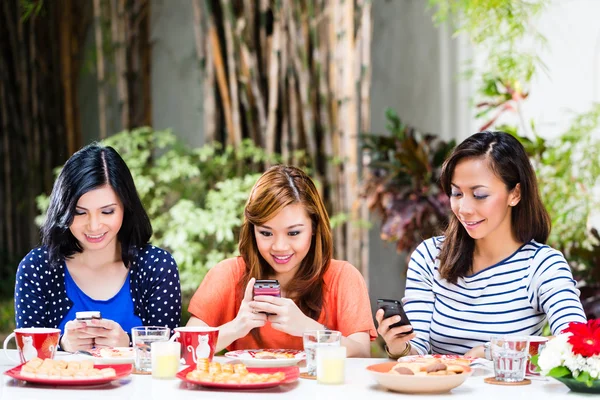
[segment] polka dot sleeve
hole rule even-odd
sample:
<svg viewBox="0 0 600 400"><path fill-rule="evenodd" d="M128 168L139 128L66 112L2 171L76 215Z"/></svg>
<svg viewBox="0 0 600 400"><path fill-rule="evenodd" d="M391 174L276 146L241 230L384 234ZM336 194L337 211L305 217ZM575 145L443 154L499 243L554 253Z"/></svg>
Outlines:
<svg viewBox="0 0 600 400"><path fill-rule="evenodd" d="M47 326L47 317L46 306L47 302L46 295L48 292L48 278L44 279L45 271L42 264L46 261L43 249L39 248L31 251L19 264L16 275L15 290L15 319L17 328L41 326Z"/></svg>
<svg viewBox="0 0 600 400"><path fill-rule="evenodd" d="M151 247L149 252L140 257L140 261L146 274L146 277L149 281L146 289L143 294L144 299L143 303L147 307L145 311L146 318L143 318L144 325L167 326L172 329L180 325L181 313L181 295L179 274L177 265L173 257L166 251L156 247Z"/></svg>

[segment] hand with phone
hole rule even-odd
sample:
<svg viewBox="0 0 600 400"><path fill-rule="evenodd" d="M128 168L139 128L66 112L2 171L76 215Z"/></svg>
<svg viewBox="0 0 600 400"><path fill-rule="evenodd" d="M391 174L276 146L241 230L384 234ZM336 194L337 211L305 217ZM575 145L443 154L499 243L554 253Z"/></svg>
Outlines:
<svg viewBox="0 0 600 400"><path fill-rule="evenodd" d="M76 312L76 319L68 322L65 325L64 334L61 339L61 346L63 350L74 352L80 350L89 350L94 347L129 347L129 336L123 330L119 324L109 319L103 319L100 312L96 311L85 311L83 312Z"/></svg>
<svg viewBox="0 0 600 400"><path fill-rule="evenodd" d="M253 302L250 303L251 307L259 313L267 314L267 318L273 328L293 336L301 336L304 331L312 329L318 329L322 326L314 320L305 315L298 307L292 299L284 298L281 297L280 285L277 280L257 280L254 285L254 293Z"/></svg>
<svg viewBox="0 0 600 400"><path fill-rule="evenodd" d="M386 342L389 352L393 354L401 354L406 348L408 342L416 336L411 325L409 320L404 311L401 302L397 300L383 299L377 299L378 310L376 314L376 319L378 323L378 332Z"/></svg>
<svg viewBox="0 0 600 400"><path fill-rule="evenodd" d="M235 319L225 325L230 325L225 329L232 329L231 336L233 338L230 343L239 338L246 336L252 329L264 326L266 322L267 318L266 314L259 313L259 312L251 307L250 304L253 300L254 287L256 280L252 277L247 284L241 304ZM221 333L219 335L221 338Z"/></svg>
<svg viewBox="0 0 600 400"><path fill-rule="evenodd" d="M128 347L130 342L129 336L122 328L119 323L109 319L103 318L93 318L85 322L86 324L85 332L86 332L94 336L94 347Z"/></svg>

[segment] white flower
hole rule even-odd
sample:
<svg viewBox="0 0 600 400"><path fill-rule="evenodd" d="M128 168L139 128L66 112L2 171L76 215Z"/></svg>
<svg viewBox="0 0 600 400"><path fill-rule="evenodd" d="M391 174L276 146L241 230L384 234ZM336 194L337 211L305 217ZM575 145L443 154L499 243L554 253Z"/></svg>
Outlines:
<svg viewBox="0 0 600 400"><path fill-rule="evenodd" d="M570 359L574 356L572 352L572 347L567 341L570 334L563 334L555 337L547 342L545 348L540 353L538 361L538 364L543 374L545 375L553 368L563 365L566 359Z"/></svg>

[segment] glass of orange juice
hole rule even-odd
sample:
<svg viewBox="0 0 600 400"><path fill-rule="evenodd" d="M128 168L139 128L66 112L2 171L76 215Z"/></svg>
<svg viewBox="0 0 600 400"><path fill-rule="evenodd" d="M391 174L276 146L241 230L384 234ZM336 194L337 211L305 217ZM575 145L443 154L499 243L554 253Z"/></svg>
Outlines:
<svg viewBox="0 0 600 400"><path fill-rule="evenodd" d="M153 342L151 345L152 369L152 374L153 378L164 379L171 379L175 377L179 369L181 345L179 342Z"/></svg>

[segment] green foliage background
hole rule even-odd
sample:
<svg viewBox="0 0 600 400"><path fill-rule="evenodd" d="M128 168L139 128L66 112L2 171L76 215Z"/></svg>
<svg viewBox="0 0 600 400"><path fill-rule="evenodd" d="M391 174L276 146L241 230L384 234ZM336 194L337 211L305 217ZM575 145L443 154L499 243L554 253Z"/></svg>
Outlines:
<svg viewBox="0 0 600 400"><path fill-rule="evenodd" d="M275 163L280 161L277 156L268 157L265 152L247 140L237 149L216 144L209 144L199 148L189 149L176 139L171 130L155 131L149 128L140 128L135 130L122 132L101 142L113 147L119 152L131 170L138 192L151 220L154 231L151 241L155 245L169 250L177 261L181 277L182 290L186 297L196 289L209 269L223 259L237 255L237 232L242 223L243 209L250 190L264 168L266 162ZM48 205L48 195L40 195L37 200L42 215L36 221L41 225Z"/></svg>

